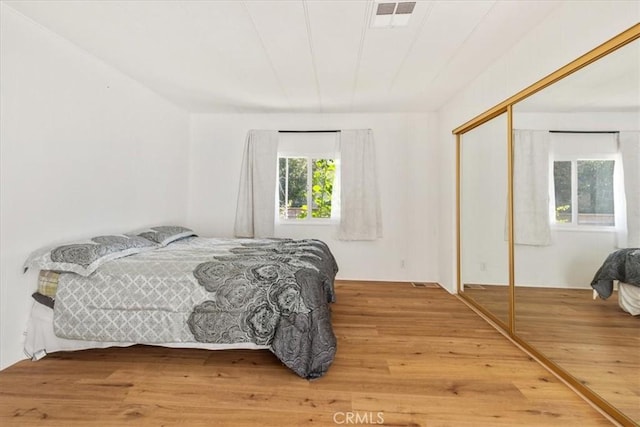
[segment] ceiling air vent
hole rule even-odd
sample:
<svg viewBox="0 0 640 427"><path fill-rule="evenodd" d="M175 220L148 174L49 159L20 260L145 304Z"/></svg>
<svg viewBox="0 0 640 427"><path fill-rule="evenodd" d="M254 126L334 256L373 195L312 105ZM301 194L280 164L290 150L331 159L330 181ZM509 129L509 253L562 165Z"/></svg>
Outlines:
<svg viewBox="0 0 640 427"><path fill-rule="evenodd" d="M380 1L375 3L376 6L374 12L371 23L371 28L387 28L407 26L416 4L416 2L384 2Z"/></svg>

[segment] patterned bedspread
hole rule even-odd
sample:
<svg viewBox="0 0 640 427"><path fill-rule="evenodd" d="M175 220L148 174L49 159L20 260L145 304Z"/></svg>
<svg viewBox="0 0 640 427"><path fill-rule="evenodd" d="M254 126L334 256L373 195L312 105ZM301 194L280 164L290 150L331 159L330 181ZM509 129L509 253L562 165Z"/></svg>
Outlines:
<svg viewBox="0 0 640 427"><path fill-rule="evenodd" d="M268 346L285 365L303 378L315 378L323 375L332 362L336 351L336 340L331 324L329 303L335 301L333 282L338 267L327 246L319 240L235 239L217 239L193 237L175 242L165 247L107 262L88 277L70 273L60 275L54 312L54 331L59 337L82 340L146 343L187 342L220 343L252 343Z"/></svg>
<svg viewBox="0 0 640 427"><path fill-rule="evenodd" d="M640 248L630 248L628 249L622 249L612 252L606 259L595 275L590 285L597 291L600 298L606 299L613 293L613 281L618 280L636 286L640 286Z"/></svg>

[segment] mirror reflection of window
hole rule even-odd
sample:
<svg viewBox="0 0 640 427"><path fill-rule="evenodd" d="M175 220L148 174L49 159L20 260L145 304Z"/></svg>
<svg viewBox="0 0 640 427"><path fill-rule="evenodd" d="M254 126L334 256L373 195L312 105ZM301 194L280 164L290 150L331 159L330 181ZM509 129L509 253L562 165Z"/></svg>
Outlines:
<svg viewBox="0 0 640 427"><path fill-rule="evenodd" d="M610 226L615 225L613 189L613 182L614 160L577 160L577 183L578 214L577 223L580 225L603 225Z"/></svg>
<svg viewBox="0 0 640 427"><path fill-rule="evenodd" d="M574 186L572 184L572 161L562 161L556 160L553 164L553 181L555 197L555 208L554 210L556 223L572 223L573 190Z"/></svg>
<svg viewBox="0 0 640 427"><path fill-rule="evenodd" d="M556 226L567 227L615 227L615 199L623 196L614 192L623 192L624 186L615 184L615 173L616 163L619 158L616 133L591 134L587 133L566 134L558 132L552 134L551 145L551 180L550 184L551 204L550 208L552 221Z"/></svg>
<svg viewBox="0 0 640 427"><path fill-rule="evenodd" d="M555 197L555 222L561 224L570 224L604 226L615 226L614 189L613 185L615 160L574 160L572 161L554 161L553 181ZM577 205L577 209L572 208Z"/></svg>

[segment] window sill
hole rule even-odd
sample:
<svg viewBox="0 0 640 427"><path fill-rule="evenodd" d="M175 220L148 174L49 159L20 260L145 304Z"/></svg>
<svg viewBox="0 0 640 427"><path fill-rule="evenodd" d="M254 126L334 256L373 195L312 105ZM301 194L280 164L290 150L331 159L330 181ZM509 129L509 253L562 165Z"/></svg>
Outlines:
<svg viewBox="0 0 640 427"><path fill-rule="evenodd" d="M275 222L276 226L318 226L327 226L338 225L340 221L333 219L328 219L326 220L279 220Z"/></svg>
<svg viewBox="0 0 640 427"><path fill-rule="evenodd" d="M551 231L570 232L586 232L615 233L616 231L615 226L589 226L567 225L563 225L551 224Z"/></svg>

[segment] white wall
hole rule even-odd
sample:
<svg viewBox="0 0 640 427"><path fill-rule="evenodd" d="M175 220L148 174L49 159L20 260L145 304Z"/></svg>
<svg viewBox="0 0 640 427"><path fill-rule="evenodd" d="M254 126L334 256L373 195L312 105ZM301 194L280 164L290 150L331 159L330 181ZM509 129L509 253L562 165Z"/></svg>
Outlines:
<svg viewBox="0 0 640 427"><path fill-rule="evenodd" d="M453 292L456 288L455 207L455 140L450 131L514 94L640 21L640 1L602 1L574 2L570 1L564 3L521 40L507 53L493 64L438 112L439 121L440 167L439 223L440 235L440 283Z"/></svg>
<svg viewBox="0 0 640 427"><path fill-rule="evenodd" d="M246 134L249 129L346 129L371 128L375 138L382 206L384 238L373 242L343 242L335 239L336 226L320 225L283 225L276 228L276 235L283 237L316 237L326 241L336 256L340 268L339 277L345 279L376 280L411 280L436 281L438 277L437 264L437 192L438 184L434 121L432 115L388 114L234 114L228 115L192 115L192 140L191 144L189 224L202 234L213 236L232 236L235 214L239 175Z"/></svg>
<svg viewBox="0 0 640 427"><path fill-rule="evenodd" d="M188 115L145 88L2 4L1 8L0 133L0 224L1 237L0 314L0 369L22 358L22 337L31 303L30 295L36 288L36 273L22 274L22 263L31 251L45 245L105 233L127 232L140 226L163 223L183 223L186 218L187 153L189 133Z"/></svg>

